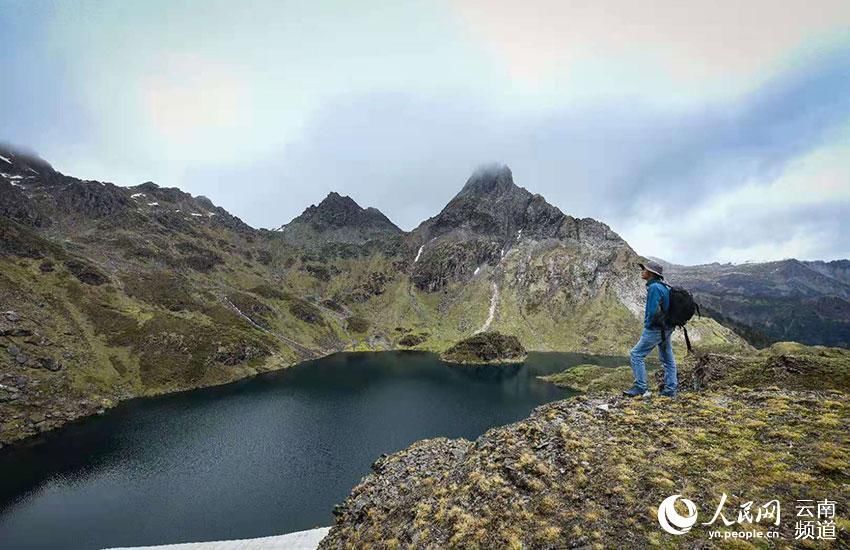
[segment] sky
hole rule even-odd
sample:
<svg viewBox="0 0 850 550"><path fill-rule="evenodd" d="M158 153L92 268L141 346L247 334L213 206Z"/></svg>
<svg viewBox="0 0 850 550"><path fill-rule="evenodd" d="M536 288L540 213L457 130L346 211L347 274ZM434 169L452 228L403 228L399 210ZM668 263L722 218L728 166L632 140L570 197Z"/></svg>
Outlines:
<svg viewBox="0 0 850 550"><path fill-rule="evenodd" d="M333 1L101 0L0 0L0 141L34 150L64 174L129 186L148 181L206 196L255 227L276 228L334 191L379 209L406 231L439 212L480 164L503 163L511 167L515 182L576 217L592 217L607 223L640 253L684 264L802 259L850 259L850 3L845 0L643 0L524 0Z"/></svg>

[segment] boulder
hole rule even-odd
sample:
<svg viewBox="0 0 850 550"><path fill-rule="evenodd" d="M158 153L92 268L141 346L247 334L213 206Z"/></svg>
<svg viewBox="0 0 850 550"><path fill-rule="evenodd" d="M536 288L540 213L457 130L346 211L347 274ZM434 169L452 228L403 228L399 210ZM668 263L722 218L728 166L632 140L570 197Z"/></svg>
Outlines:
<svg viewBox="0 0 850 550"><path fill-rule="evenodd" d="M42 357L37 359L38 363L40 367L52 372L56 372L61 370L61 364L54 359L50 357Z"/></svg>

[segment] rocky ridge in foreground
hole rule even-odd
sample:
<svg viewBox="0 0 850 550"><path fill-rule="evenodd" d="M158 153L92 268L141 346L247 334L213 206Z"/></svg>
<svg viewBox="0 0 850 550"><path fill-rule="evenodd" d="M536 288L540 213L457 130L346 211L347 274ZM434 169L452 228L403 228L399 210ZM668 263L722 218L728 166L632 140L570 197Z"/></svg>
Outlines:
<svg viewBox="0 0 850 550"><path fill-rule="evenodd" d="M630 400L609 392L591 393L538 407L528 419L487 432L475 441L440 439L419 441L406 449L376 461L372 470L335 511L338 520L320 548L404 547L427 548L605 548L615 544L629 549L660 545L673 548L717 547L717 541L709 541L708 530L777 530L782 537L769 543L784 547L794 542L794 504L801 499L847 502L850 497L850 405L845 382L833 380L830 372L817 370L818 355L846 378L850 363L846 356L836 362L831 350L806 350L808 359L798 355L778 354L784 364L805 365L796 375L809 379L788 385L809 390L782 389L783 373L750 383L772 386L746 388L722 384L725 375L743 383L743 371L711 358L698 360L715 374L707 391L686 391L674 400L662 397ZM755 507L777 498L783 510L779 527L763 523L703 526L698 524L684 536L667 535L658 525L657 508L665 498L677 494L696 502L700 522L709 522L724 492L727 496L725 515L735 520L739 506L753 500ZM844 547L850 543L850 522L843 507L836 515L836 542L818 547ZM685 371L684 387L694 371Z"/></svg>

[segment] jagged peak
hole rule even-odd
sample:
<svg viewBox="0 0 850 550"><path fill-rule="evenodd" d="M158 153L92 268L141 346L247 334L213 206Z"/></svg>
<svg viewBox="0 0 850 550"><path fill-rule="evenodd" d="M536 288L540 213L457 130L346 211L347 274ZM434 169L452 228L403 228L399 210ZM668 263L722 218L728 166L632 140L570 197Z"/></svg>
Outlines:
<svg viewBox="0 0 850 550"><path fill-rule="evenodd" d="M340 195L337 191L332 191L319 203L318 208L337 207L348 208L354 210L363 211L364 209L355 201L349 196L345 195Z"/></svg>
<svg viewBox="0 0 850 550"><path fill-rule="evenodd" d="M399 233L403 231L394 224L379 210L373 207L363 208L349 196L340 194L332 190L318 205L311 205L300 215L291 221L289 225L306 223L318 230L346 228L361 228L376 229ZM281 226L281 231L287 226Z"/></svg>
<svg viewBox="0 0 850 550"><path fill-rule="evenodd" d="M501 194L520 189L514 182L511 170L507 165L495 163L483 165L476 169L464 185L457 197L469 194Z"/></svg>

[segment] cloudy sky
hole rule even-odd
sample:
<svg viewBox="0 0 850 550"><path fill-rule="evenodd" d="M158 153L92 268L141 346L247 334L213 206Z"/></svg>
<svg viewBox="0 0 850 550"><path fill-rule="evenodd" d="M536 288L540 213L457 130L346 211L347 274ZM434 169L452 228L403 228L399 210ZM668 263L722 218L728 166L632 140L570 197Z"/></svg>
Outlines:
<svg viewBox="0 0 850 550"><path fill-rule="evenodd" d="M278 227L333 190L380 209L405 230L442 209L478 165L494 162L509 164L516 182L574 216L599 218L625 237L638 252L680 262L850 258L850 3L846 0L684 0L506 1L500 0L352 1L72 0L0 0L0 140L35 150L61 172L131 186L148 180L207 196L255 227Z"/></svg>

